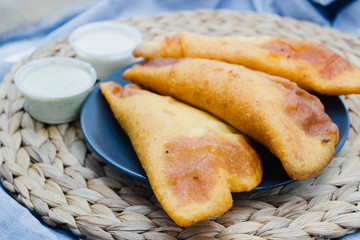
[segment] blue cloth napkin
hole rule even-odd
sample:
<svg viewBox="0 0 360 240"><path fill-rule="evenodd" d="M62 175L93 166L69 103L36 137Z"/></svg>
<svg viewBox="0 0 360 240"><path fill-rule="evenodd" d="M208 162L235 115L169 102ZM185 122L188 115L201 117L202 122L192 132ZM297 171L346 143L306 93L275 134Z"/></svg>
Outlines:
<svg viewBox="0 0 360 240"><path fill-rule="evenodd" d="M1 184L0 187L0 239L8 240L13 239L30 239L39 240L37 239L45 240L64 239L62 240L78 239L78 237L60 229L52 228L46 225L37 218L31 214L28 210L13 199L3 187Z"/></svg>
<svg viewBox="0 0 360 240"><path fill-rule="evenodd" d="M155 15L164 12L173 12L182 10L211 9L229 9L237 11L252 11L260 13L273 13L283 16L287 16L302 20L307 20L325 26L331 26L341 31L348 32L360 37L360 0L265 0L148 0L97 0L83 8L72 9L64 13L57 19L50 22L46 19L36 26L0 36L0 50L5 50L6 56L0 54L0 80L9 71L19 55L20 50L24 52L41 46L47 42L63 35L86 23L96 21L128 16L145 15ZM0 191L0 239L77 239L77 237L68 232L48 227L15 200L1 186ZM360 238L360 234L354 234L341 238L348 240ZM19 43L15 49L8 46Z"/></svg>

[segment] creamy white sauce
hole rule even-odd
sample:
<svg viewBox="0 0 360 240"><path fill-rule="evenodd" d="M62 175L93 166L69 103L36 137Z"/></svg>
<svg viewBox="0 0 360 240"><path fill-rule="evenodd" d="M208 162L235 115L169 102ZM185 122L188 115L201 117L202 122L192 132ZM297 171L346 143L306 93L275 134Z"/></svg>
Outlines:
<svg viewBox="0 0 360 240"><path fill-rule="evenodd" d="M21 87L23 91L36 96L47 97L68 96L72 94L75 94L87 88L91 81L91 77L89 73L83 69L69 64L55 63L50 63L39 68L35 68L28 72L23 77L21 81Z"/></svg>
<svg viewBox="0 0 360 240"><path fill-rule="evenodd" d="M101 56L112 55L120 54L130 50L134 49L137 43L135 41L126 31L114 28L105 28L101 29L96 29L84 33L80 36L75 39L73 43L75 47L84 52L88 54Z"/></svg>

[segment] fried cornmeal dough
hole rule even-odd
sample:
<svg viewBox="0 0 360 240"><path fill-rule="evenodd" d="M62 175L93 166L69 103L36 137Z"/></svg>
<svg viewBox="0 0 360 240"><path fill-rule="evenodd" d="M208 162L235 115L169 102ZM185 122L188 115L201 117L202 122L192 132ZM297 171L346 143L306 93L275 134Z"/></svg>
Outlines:
<svg viewBox="0 0 360 240"><path fill-rule="evenodd" d="M172 58L191 57L213 59L235 64L239 64L255 70L286 78L294 82L299 86L307 91L330 95L360 94L360 69L351 63L321 44L302 40L296 40L277 37L265 36L244 36L212 37L182 32L178 32L161 36L149 42L145 42L138 46L133 52L135 56L147 59L158 57L168 57Z"/></svg>
<svg viewBox="0 0 360 240"><path fill-rule="evenodd" d="M324 169L331 160L334 154L339 135L337 127L326 113L320 100L286 79L251 70L242 66L213 60L194 58L159 58L152 59L147 62L135 65L124 72L123 78L138 83L146 88L162 94L170 96L211 113L269 148L281 161L286 171L290 177L297 180L304 179L314 176Z"/></svg>
<svg viewBox="0 0 360 240"><path fill-rule="evenodd" d="M236 130L212 116L204 112L177 101L170 97L161 96L142 89L133 83L122 87L113 81L100 84L101 91L107 100L116 118L129 137L136 153L146 173L156 197L170 217L180 226L187 226L212 216L224 213L232 206L232 199L231 192L249 191L257 186L261 182L262 170L260 159L256 152L249 143L249 139L239 134Z"/></svg>

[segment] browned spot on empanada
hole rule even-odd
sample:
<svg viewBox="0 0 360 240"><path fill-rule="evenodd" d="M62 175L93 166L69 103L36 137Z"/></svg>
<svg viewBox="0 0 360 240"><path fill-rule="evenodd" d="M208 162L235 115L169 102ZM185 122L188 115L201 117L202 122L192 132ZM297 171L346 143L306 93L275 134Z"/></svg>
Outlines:
<svg viewBox="0 0 360 240"><path fill-rule="evenodd" d="M307 62L317 68L323 78L330 79L334 77L338 74L345 71L352 70L352 66L350 62L333 52L324 46L313 42L302 41L287 39L275 38L275 39L260 46L263 48L269 50L274 53L273 57L280 56L298 60L302 60Z"/></svg>
<svg viewBox="0 0 360 240"><path fill-rule="evenodd" d="M245 171L250 175L256 171L256 162L243 161L240 159L248 159L252 154L248 154L251 149L245 150L240 141L230 141L211 134L207 134L197 138L186 138L188 137L174 139L165 145L163 155L168 173L167 177L169 184L173 190L173 194L179 197L184 203L193 202L200 202L208 200L208 194L219 176L219 168L223 169L228 173L229 177L235 176L239 178L246 175ZM237 188L238 191L244 191L249 190L246 185L241 188ZM188 197L191 192L192 197L190 200Z"/></svg>
<svg viewBox="0 0 360 240"><path fill-rule="evenodd" d="M325 112L324 107L319 99L313 95L298 87L294 83L290 82L278 77L272 76L267 77L272 81L278 84L278 89L283 92L284 96L284 110L294 121L294 123L299 125L304 131L307 135L312 136L316 136L320 134L325 134L336 135L337 131L337 128L335 128L333 123L330 118Z"/></svg>

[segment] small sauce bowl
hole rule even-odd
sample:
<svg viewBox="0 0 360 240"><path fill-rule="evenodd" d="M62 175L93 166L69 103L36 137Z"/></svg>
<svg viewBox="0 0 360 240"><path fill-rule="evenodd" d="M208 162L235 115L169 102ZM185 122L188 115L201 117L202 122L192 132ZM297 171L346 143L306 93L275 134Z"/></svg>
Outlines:
<svg viewBox="0 0 360 240"><path fill-rule="evenodd" d="M142 40L142 35L137 29L129 25L113 21L101 21L99 22L95 22L84 25L78 28L70 34L68 41L76 53L78 58L88 62L95 68L98 78L102 79L118 69L136 61L132 54L132 52L136 46L140 44Z"/></svg>
<svg viewBox="0 0 360 240"><path fill-rule="evenodd" d="M78 59L63 57L50 57L30 62L21 67L15 74L15 84L20 91L24 94L25 100L25 109L31 116L40 121L45 123L56 124L68 122L72 121L78 118L82 106L87 96L91 90L96 80L96 73L94 69L90 64Z"/></svg>

